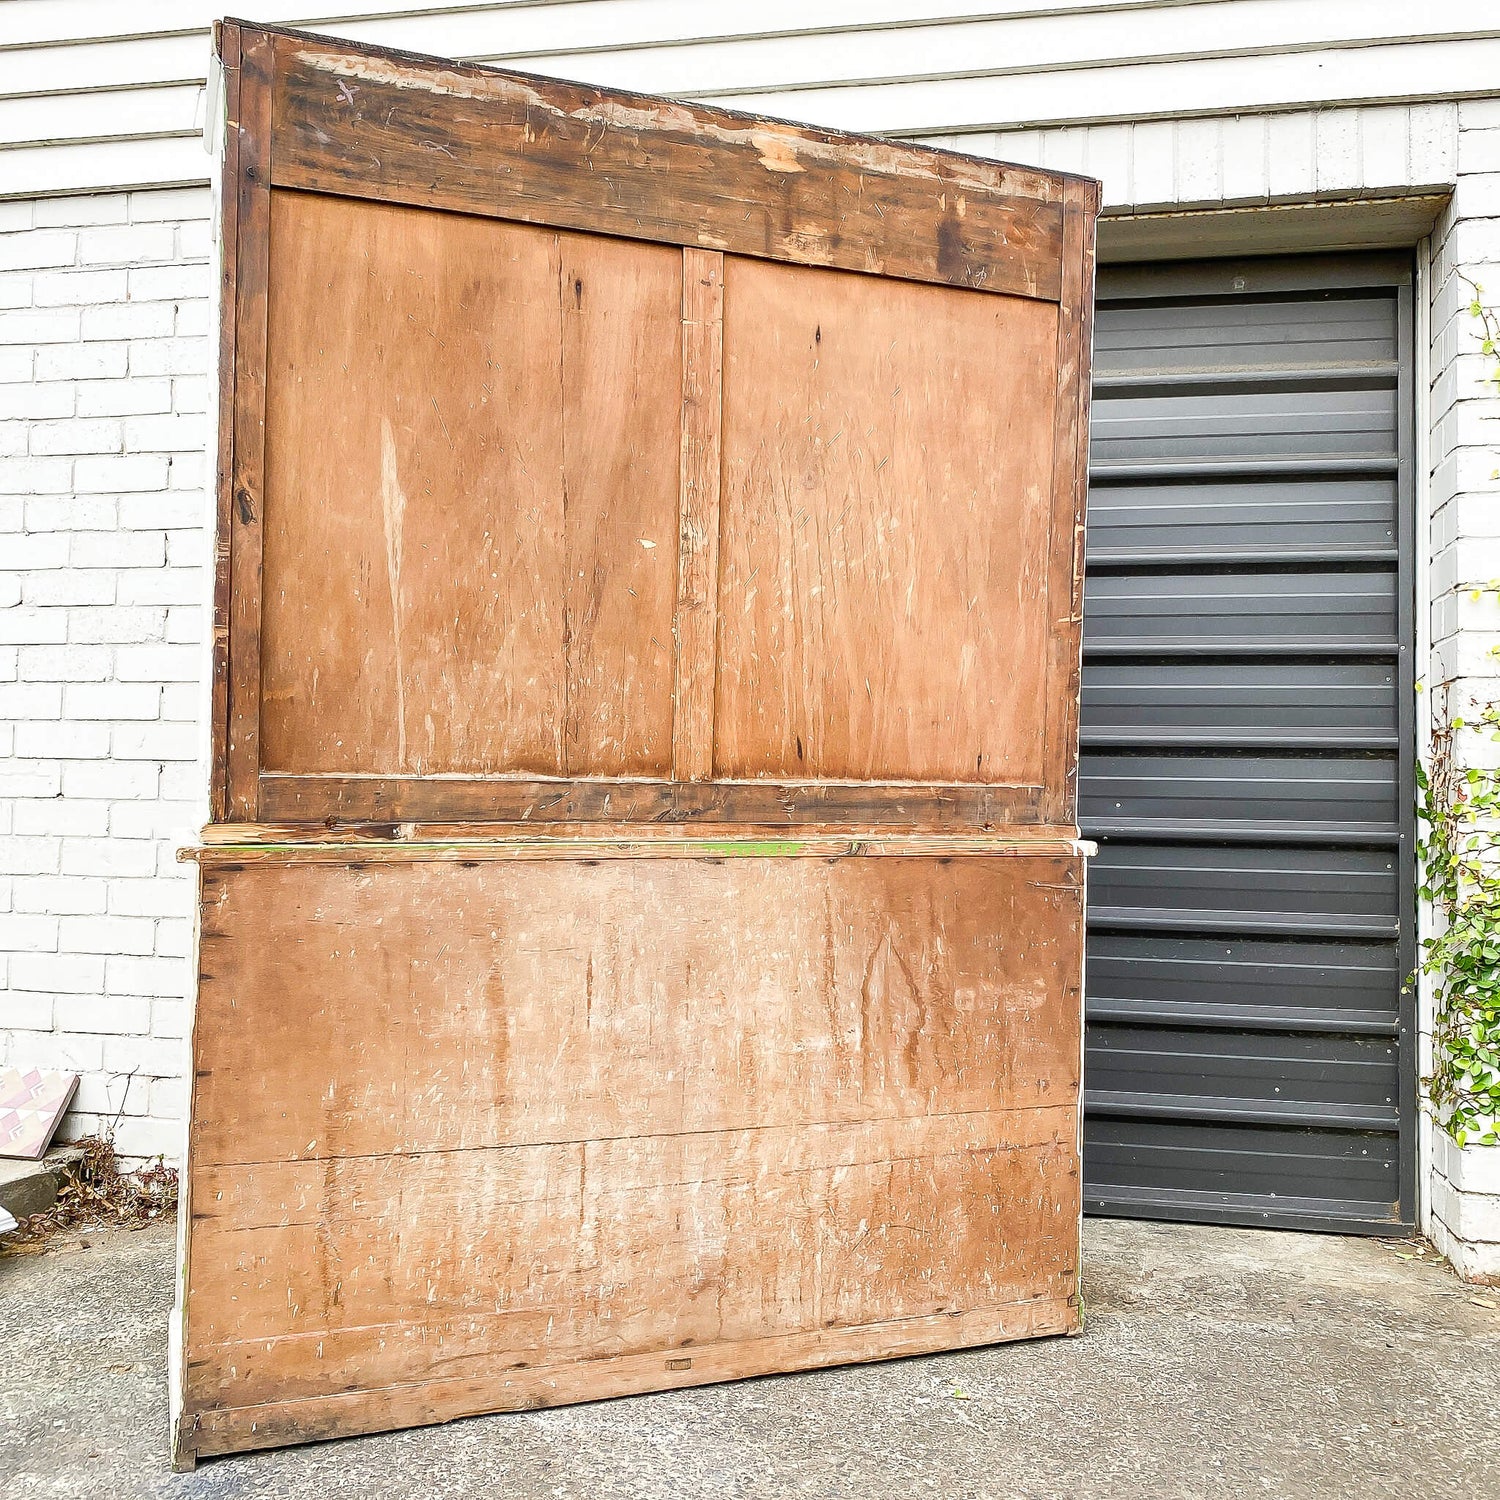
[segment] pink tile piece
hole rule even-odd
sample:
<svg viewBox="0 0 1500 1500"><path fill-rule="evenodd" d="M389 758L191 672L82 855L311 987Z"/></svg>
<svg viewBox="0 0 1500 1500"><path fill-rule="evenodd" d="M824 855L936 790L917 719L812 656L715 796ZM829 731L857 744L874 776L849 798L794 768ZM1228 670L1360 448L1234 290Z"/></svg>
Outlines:
<svg viewBox="0 0 1500 1500"><path fill-rule="evenodd" d="M78 1085L80 1075L51 1070L0 1068L0 1157L34 1160L43 1155Z"/></svg>

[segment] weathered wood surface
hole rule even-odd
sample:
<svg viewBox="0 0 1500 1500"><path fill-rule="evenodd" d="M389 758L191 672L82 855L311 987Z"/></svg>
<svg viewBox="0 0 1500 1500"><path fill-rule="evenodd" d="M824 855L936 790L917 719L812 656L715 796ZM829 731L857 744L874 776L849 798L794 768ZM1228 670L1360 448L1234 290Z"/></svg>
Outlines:
<svg viewBox="0 0 1500 1500"><path fill-rule="evenodd" d="M948 1351L952 1349L1079 1332L1081 1312L1077 1295L1066 1297L1041 1297L974 1311L950 1311L849 1329L807 1331L737 1342L694 1345L673 1353L603 1355L590 1361L535 1368L516 1364L488 1376L436 1376L428 1381L241 1407L209 1407L193 1417L193 1450L179 1449L179 1467L189 1467L195 1458L445 1422L469 1415L531 1409L745 1378L748 1371L790 1372ZM444 1345L431 1339L428 1349L440 1365Z"/></svg>
<svg viewBox="0 0 1500 1500"><path fill-rule="evenodd" d="M261 636L267 335L269 292L269 183L272 46L269 36L248 31L239 37L240 64L232 92L238 106L233 152L236 181L233 320L234 374L232 409L233 452L228 456L230 585L226 707L228 721L224 732L227 803L234 817L256 817L260 768Z"/></svg>
<svg viewBox="0 0 1500 1500"><path fill-rule="evenodd" d="M765 826L849 825L865 822L953 829L1042 823L1040 787L814 782L687 782L603 779L552 780L354 776L295 776L271 774L261 777L260 815L268 820L335 824L353 821L467 821L538 826L553 822L682 823L734 821Z"/></svg>
<svg viewBox="0 0 1500 1500"><path fill-rule="evenodd" d="M215 491L214 566L212 593L210 721L212 727L209 784L210 817L217 822L243 815L246 810L230 808L228 756L228 732L231 688L230 629L233 600L231 590L231 539L237 404L235 399L238 278L239 129L226 124L220 168L218 379ZM226 121L239 121L240 32L232 27L218 40L222 55Z"/></svg>
<svg viewBox="0 0 1500 1500"><path fill-rule="evenodd" d="M855 820L879 815L848 781L902 784L901 805L927 798L933 819L1072 821L1077 718L1059 698L1076 693L1083 454L1094 185L1066 176L229 23L220 32L239 118L225 166L236 187L225 223L235 291L226 350L228 573L218 582L228 628L216 665L215 816L242 820L476 817L498 822L562 816L769 818ZM646 784L616 793L591 784L622 777ZM766 797L719 784L764 780Z"/></svg>
<svg viewBox="0 0 1500 1500"><path fill-rule="evenodd" d="M179 851L184 862L223 861L232 848L235 862L282 859L290 852L300 858L359 859L409 859L415 847L427 859L594 858L635 858L644 853L697 858L755 854L802 857L834 857L853 854L952 857L969 854L998 857L1091 854L1095 846L1063 829L1012 827L983 832L948 833L875 824L801 830L736 823L696 824L686 829L670 824L556 824L530 831L507 828L496 832L474 824L352 824L330 827L290 824L209 824L202 831L202 845Z"/></svg>
<svg viewBox="0 0 1500 1500"><path fill-rule="evenodd" d="M287 772L667 774L671 765L672 621L677 570L680 255L669 248L333 198L273 193L272 307L268 380L263 698L264 769Z"/></svg>
<svg viewBox="0 0 1500 1500"><path fill-rule="evenodd" d="M683 359L680 496L679 587L674 618L675 668L672 779L701 782L713 774L714 688L716 675L722 451L724 257L720 252L684 249L682 272Z"/></svg>
<svg viewBox="0 0 1500 1500"><path fill-rule="evenodd" d="M1041 170L678 102L316 38L270 32L276 63L274 184L517 220L1056 301L1060 284L1063 176Z"/></svg>
<svg viewBox="0 0 1500 1500"><path fill-rule="evenodd" d="M1043 818L1075 820L1080 693L1089 417L1094 299L1096 188L1071 181L1065 189L1063 278L1057 315L1056 384L1047 596L1053 605L1046 649L1044 730Z"/></svg>
<svg viewBox="0 0 1500 1500"><path fill-rule="evenodd" d="M726 266L723 470L715 769L721 776L889 781L1041 783L1046 702L1053 407L1056 399L1057 312L1049 303L978 297L951 289L886 282L874 299L864 278L733 258ZM1061 539L1071 568L1071 534Z"/></svg>
<svg viewBox="0 0 1500 1500"><path fill-rule="evenodd" d="M570 859L440 865L411 850L403 863L241 862L228 850L203 855L201 991L195 1026L183 1446L198 1453L936 1347L1076 1327L1081 870L1077 857Z"/></svg>

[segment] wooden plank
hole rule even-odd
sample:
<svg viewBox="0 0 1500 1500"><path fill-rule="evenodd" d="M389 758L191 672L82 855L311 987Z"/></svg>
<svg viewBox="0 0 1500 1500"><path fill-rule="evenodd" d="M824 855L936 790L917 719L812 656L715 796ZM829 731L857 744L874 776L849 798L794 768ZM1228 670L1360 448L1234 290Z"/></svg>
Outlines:
<svg viewBox="0 0 1500 1500"><path fill-rule="evenodd" d="M350 850L340 862L206 867L189 1172L193 1209L182 1444L199 1453L521 1405L548 1404L661 1386L663 1368L706 1380L1076 1327L1081 901L1078 858L592 859L441 865L412 850L403 864L370 865Z"/></svg>
<svg viewBox="0 0 1500 1500"><path fill-rule="evenodd" d="M701 1344L729 1344L1070 1295L1077 1283L1076 1212L1061 1206L1077 1183L1071 1112L1048 1111L1045 1144L1013 1145L1016 1128L1036 1121L999 1114L529 1147L205 1170L200 1182L186 1387L189 1409L342 1394L352 1383L376 1388L527 1366L556 1367L614 1355L685 1352Z"/></svg>
<svg viewBox="0 0 1500 1500"><path fill-rule="evenodd" d="M1069 183L1065 196L1064 283L1058 315L1049 555L1046 597L1048 602L1047 639L1048 668L1044 742L1045 816L1064 822L1075 821L1081 661L1089 414L1094 294L1094 231L1099 199L1098 184Z"/></svg>
<svg viewBox="0 0 1500 1500"><path fill-rule="evenodd" d="M277 184L560 226L1055 301L1059 291L1062 181L1060 175L640 95L632 95L321 38L273 33L278 55Z"/></svg>
<svg viewBox="0 0 1500 1500"><path fill-rule="evenodd" d="M1067 829L1014 827L978 833L917 831L872 825L793 831L742 824L694 825L687 831L675 824L562 824L534 830L487 831L482 824L363 824L328 826L301 824L209 824L201 831L202 845L179 850L181 862L274 862L289 857L341 860L359 859L408 859L415 850L428 859L633 858L643 855L697 858L760 854L816 858L897 854L951 857L963 854L1019 855L1088 853L1093 846Z"/></svg>
<svg viewBox="0 0 1500 1500"><path fill-rule="evenodd" d="M348 849L331 865L288 850L277 864L217 863L204 867L200 1019L204 1035L192 1145L197 1165L494 1146L919 1115L1073 1104L1078 1082L1077 1019L1063 1007L1038 1025L1039 1010L1076 989L1081 890L1077 858L953 856L823 859L785 857L771 845L738 852L728 843L692 858L600 858L598 849L532 861L450 865L415 849L379 865ZM424 1086L405 1096L387 1075L416 1065Z"/></svg>
<svg viewBox="0 0 1500 1500"><path fill-rule="evenodd" d="M668 774L673 728L672 627L677 576L679 404L675 398L683 374L679 255L664 247L590 235L562 234L561 245L564 514L567 555L566 585L564 767L570 776Z"/></svg>
<svg viewBox="0 0 1500 1500"><path fill-rule="evenodd" d="M583 1364L536 1369L518 1363L491 1377L446 1378L439 1374L420 1384L250 1406L221 1406L195 1413L183 1426L188 1452L208 1456L444 1422L482 1413L525 1410L737 1379L760 1373L808 1370L931 1353L1014 1340L1078 1333L1082 1326L1082 1307L1077 1296L1045 1298L978 1310L897 1320L861 1328L799 1333L730 1344L717 1343L639 1355L611 1355Z"/></svg>
<svg viewBox="0 0 1500 1500"><path fill-rule="evenodd" d="M224 23L217 37L223 79L225 120L220 182L218 241L220 288L216 460L216 511L212 616L210 729L211 738L209 792L211 818L219 822L231 817L228 760L230 673L229 629L232 606L230 548L234 475L236 329L239 169L240 32L236 23Z"/></svg>
<svg viewBox="0 0 1500 1500"><path fill-rule="evenodd" d="M268 290L270 251L270 219L272 48L269 37L241 28L238 97L234 342L232 493L229 532L231 586L226 750L230 809L239 818L256 818L260 759L261 626Z"/></svg>
<svg viewBox="0 0 1500 1500"><path fill-rule="evenodd" d="M277 192L269 409L264 762L269 769L436 774L515 771L548 774L665 773L670 765L672 608L677 500L678 258L668 249L312 195Z"/></svg>
<svg viewBox="0 0 1500 1500"><path fill-rule="evenodd" d="M280 191L274 196L276 293L270 319L274 360L268 389L271 526L267 546L264 766L268 769L403 773L520 769L559 775L563 769L565 559L559 246L553 233Z"/></svg>
<svg viewBox="0 0 1500 1500"><path fill-rule="evenodd" d="M736 782L682 783L663 780L561 779L299 775L272 774L261 777L261 812L266 821L421 822L460 821L545 825L552 822L742 822L764 826L877 822L945 828L1037 824L1042 822L1040 787L898 783Z"/></svg>
<svg viewBox="0 0 1500 1500"><path fill-rule="evenodd" d="M712 775L718 579L722 415L724 256L719 252L685 248L682 254L682 385L679 578L673 628L675 649L672 777L677 781L703 781Z"/></svg>
<svg viewBox="0 0 1500 1500"><path fill-rule="evenodd" d="M1042 729L1048 696L1044 560L1048 551L1058 319L1048 303L961 292L731 258L726 268L723 502L715 768L719 776L1036 784L1042 773Z"/></svg>

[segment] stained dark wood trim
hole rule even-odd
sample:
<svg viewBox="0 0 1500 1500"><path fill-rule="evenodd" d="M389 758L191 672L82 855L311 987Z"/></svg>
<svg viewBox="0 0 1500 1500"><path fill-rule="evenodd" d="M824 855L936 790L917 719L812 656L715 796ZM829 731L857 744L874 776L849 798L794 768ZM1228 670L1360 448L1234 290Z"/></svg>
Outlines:
<svg viewBox="0 0 1500 1500"><path fill-rule="evenodd" d="M875 783L676 782L665 780L547 780L287 775L263 774L260 785L260 818L268 822L478 822L543 824L588 822L747 823L770 828L833 823L907 824L929 828L984 828L1003 825L1035 826L1043 821L1041 787Z"/></svg>
<svg viewBox="0 0 1500 1500"><path fill-rule="evenodd" d="M712 108L303 35L270 32L276 51L274 185L502 218L1056 301L1058 292L1065 176Z"/></svg>
<svg viewBox="0 0 1500 1500"><path fill-rule="evenodd" d="M1062 264L1063 280L1058 326L1051 539L1047 592L1050 625L1045 744L1044 818L1069 824L1076 819L1076 794L1088 433L1094 290L1094 238L1099 196L1097 183L1069 182L1066 191Z"/></svg>
<svg viewBox="0 0 1500 1500"><path fill-rule="evenodd" d="M679 581L674 621L674 696L672 774L676 781L704 781L712 775L717 619L722 429L724 258L722 252L686 248L683 252L682 325L682 386Z"/></svg>
<svg viewBox="0 0 1500 1500"><path fill-rule="evenodd" d="M236 817L257 817L261 693L260 654L268 292L270 244L271 108L274 83L272 38L249 29L240 36L235 265L236 275L232 490L229 501L229 537L231 582L227 724L228 806Z"/></svg>
<svg viewBox="0 0 1500 1500"><path fill-rule="evenodd" d="M216 490L212 634L210 810L214 821L230 817L227 734L229 707L229 630L231 607L230 538L235 409L235 386L239 131L240 33L237 25L225 22L216 33L217 50L222 66L225 117L221 171L219 242L220 276Z"/></svg>

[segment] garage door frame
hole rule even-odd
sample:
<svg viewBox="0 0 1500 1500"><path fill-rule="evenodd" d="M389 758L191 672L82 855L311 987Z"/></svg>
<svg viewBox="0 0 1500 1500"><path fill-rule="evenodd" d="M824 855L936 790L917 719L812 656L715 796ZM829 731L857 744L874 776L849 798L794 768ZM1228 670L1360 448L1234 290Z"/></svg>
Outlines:
<svg viewBox="0 0 1500 1500"><path fill-rule="evenodd" d="M1300 291L1386 289L1394 293L1397 341L1396 355L1397 781L1398 834L1396 843L1398 976L1411 975L1416 963L1415 779L1416 726L1415 655L1416 543L1414 271L1416 259L1409 251L1186 262L1172 261L1100 267L1100 302L1138 298L1257 295ZM1086 1174L1085 1211L1113 1216L1177 1219L1295 1229L1374 1234L1402 1233L1415 1225L1418 1209L1418 1060L1415 986L1403 982L1397 1001L1397 1197L1390 1217L1354 1217L1338 1213L1283 1212L1271 1207L1173 1205L1172 1209L1114 1201L1089 1191ZM1243 830L1223 829L1227 840Z"/></svg>

